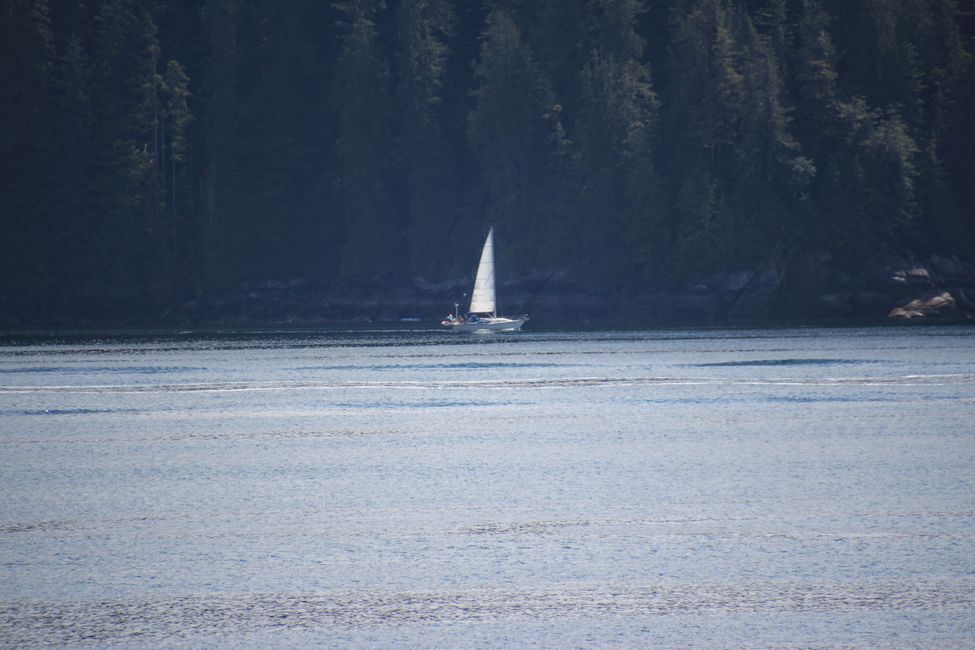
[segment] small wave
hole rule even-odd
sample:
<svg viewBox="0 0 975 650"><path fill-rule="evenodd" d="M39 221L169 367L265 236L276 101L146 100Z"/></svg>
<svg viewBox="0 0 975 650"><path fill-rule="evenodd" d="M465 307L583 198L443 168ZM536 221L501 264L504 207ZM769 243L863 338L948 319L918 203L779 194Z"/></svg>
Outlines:
<svg viewBox="0 0 975 650"><path fill-rule="evenodd" d="M969 609L975 607L975 580L961 579L843 582L764 582L741 584L560 585L520 590L483 588L479 589L393 592L360 591L294 594L276 593L225 595L191 595L149 600L112 600L52 602L28 600L0 603L0 639L11 647L32 645L121 642L167 642L200 634L237 636L267 630L385 627L412 624L481 623L522 618L539 619L571 619L631 616L678 616L732 613L907 611L932 611L946 608Z"/></svg>
<svg viewBox="0 0 975 650"><path fill-rule="evenodd" d="M851 359L842 359L834 358L818 359L789 358L783 359L745 360L694 364L694 367L768 367L791 366L816 366L873 364L884 363L879 360Z"/></svg>
<svg viewBox="0 0 975 650"><path fill-rule="evenodd" d="M769 402L778 403L814 404L819 403L841 403L864 402L864 396L849 396L851 397L818 395L814 396L806 395L793 395L784 397L767 396L765 400ZM900 401L895 397L871 396L870 402L893 402Z"/></svg>
<svg viewBox="0 0 975 650"><path fill-rule="evenodd" d="M20 409L0 410L0 415L33 416L85 415L108 414L131 413L145 413L146 409L122 408L52 408L50 409Z"/></svg>
<svg viewBox="0 0 975 650"><path fill-rule="evenodd" d="M589 527L599 530L621 526L643 528L642 537L647 539L665 537L698 538L710 540L723 539L750 540L777 539L799 542L820 540L835 541L868 540L902 540L915 539L968 540L972 536L965 532L951 533L936 531L851 531L847 530L819 531L768 530L764 529L747 530L737 529L731 530L724 528L727 523L756 520L756 517L731 517L719 518L694 518L653 519L647 518L603 520L571 520L491 522L462 527L455 534L478 536L533 536L549 534L568 529Z"/></svg>
<svg viewBox="0 0 975 650"><path fill-rule="evenodd" d="M0 524L0 534L34 532L42 532L69 529L75 522L63 520L55 520L53 521L41 521L16 523Z"/></svg>
<svg viewBox="0 0 975 650"><path fill-rule="evenodd" d="M296 430L246 431L233 431L219 432L203 428L180 434L172 433L165 435L153 435L150 440L155 443L243 440L350 439L383 436L399 435L403 432L393 430L373 431L353 429L340 429L324 431L318 430L306 431ZM101 445L125 443L147 443L147 437L138 435L126 436L109 436L63 435L61 436L46 436L42 438L0 438L0 446L11 445L57 444L62 445Z"/></svg>
<svg viewBox="0 0 975 650"><path fill-rule="evenodd" d="M353 380L224 382L161 384L20 386L0 386L0 393L145 393L271 391L353 389L476 390L510 390L650 385L673 386L733 386L830 386L853 385L869 386L966 384L975 382L975 374L946 374L942 375L913 375L873 377L808 378L714 377L600 377L461 380L457 379L388 381L384 380Z"/></svg>
<svg viewBox="0 0 975 650"><path fill-rule="evenodd" d="M74 366L32 366L8 368L0 366L0 374L143 374L163 374L189 372L205 371L207 368L197 367L157 366L93 366L82 364Z"/></svg>
<svg viewBox="0 0 975 650"><path fill-rule="evenodd" d="M576 521L540 521L518 522L490 523L481 524L464 528L461 532L465 534L480 535L534 534L550 532L561 529L576 527L583 527L590 526L593 522L584 520Z"/></svg>
<svg viewBox="0 0 975 650"><path fill-rule="evenodd" d="M549 367L566 367L561 364L540 362L530 363L508 362L458 362L456 363L408 364L358 365L337 365L301 366L293 369L298 371L317 370L335 370L348 371L352 370L369 371L400 370L473 370L503 368L508 369L540 368Z"/></svg>

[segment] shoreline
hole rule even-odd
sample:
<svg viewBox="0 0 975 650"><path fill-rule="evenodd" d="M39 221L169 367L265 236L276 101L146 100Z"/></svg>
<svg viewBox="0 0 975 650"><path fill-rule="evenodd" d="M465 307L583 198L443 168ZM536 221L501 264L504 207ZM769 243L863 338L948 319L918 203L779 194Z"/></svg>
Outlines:
<svg viewBox="0 0 975 650"><path fill-rule="evenodd" d="M334 332L374 331L379 332L441 332L455 338L459 333L446 331L437 321L353 321L292 322L272 322L239 324L215 323L176 327L159 324L131 324L119 325L103 324L87 326L61 325L8 328L0 327L0 345L11 344L10 339L20 338L47 339L52 337L86 339L99 336L144 338L149 337L180 339L185 337L260 336L271 334L286 336ZM975 319L969 318L956 319L882 320L848 319L844 320L766 321L751 321L745 322L652 324L628 322L568 322L532 321L519 333L501 333L506 336L537 333L580 332L724 331L829 329L844 330L849 329L975 327ZM460 338L485 335L460 333Z"/></svg>
<svg viewBox="0 0 975 650"><path fill-rule="evenodd" d="M959 261L934 258L926 265L880 265L855 276L824 265L810 269L773 265L761 272L747 270L718 272L682 287L654 284L602 292L580 286L554 275L515 279L498 287L499 314L527 313L532 317L528 327L707 327L718 326L869 325L912 321L964 323L975 320L975 267ZM410 284L348 288L298 278L286 281L268 280L243 282L225 289L190 293L166 291L114 299L88 294L31 302L24 297L0 296L0 331L48 329L211 329L215 328L318 327L384 323L440 322L446 314L469 303L470 280L457 278L435 285L416 277Z"/></svg>

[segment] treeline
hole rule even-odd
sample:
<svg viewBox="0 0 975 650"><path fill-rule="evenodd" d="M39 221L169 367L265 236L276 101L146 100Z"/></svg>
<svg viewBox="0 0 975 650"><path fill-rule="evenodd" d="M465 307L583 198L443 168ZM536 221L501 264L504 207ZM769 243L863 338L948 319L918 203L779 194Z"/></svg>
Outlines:
<svg viewBox="0 0 975 650"><path fill-rule="evenodd" d="M590 291L624 292L683 283L720 269L760 268L772 258L799 249L827 251L850 270L874 254L975 254L975 67L972 56L975 1L965 0L348 0L205 0L0 0L0 211L0 310L40 315L135 311L253 280L301 278L338 288L386 290L469 275L488 223L497 227L500 260L509 278L556 280Z"/></svg>

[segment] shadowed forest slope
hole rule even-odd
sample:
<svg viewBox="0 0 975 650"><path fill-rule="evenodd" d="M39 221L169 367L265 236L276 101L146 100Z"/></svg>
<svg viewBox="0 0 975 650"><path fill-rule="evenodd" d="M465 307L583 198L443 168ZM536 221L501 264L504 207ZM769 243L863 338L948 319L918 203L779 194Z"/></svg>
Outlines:
<svg viewBox="0 0 975 650"><path fill-rule="evenodd" d="M7 322L69 322L76 319L122 320L256 282L299 281L328 292L408 292L418 287L451 286L470 275L489 223L498 230L498 265L511 282L598 295L635 295L684 287L723 271L752 272L827 256L833 268L856 277L875 259L975 258L975 87L974 0L347 0L331 3L308 0L90 0L0 0L0 276L0 308Z"/></svg>

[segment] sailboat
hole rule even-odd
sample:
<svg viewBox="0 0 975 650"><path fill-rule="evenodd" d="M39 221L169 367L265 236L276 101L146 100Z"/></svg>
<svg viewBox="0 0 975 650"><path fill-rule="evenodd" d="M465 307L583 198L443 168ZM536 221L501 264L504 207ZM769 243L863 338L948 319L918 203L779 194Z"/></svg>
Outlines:
<svg viewBox="0 0 975 650"><path fill-rule="evenodd" d="M455 305L455 313L447 317L441 324L452 331L465 332L518 331L527 319L528 315L520 315L513 318L498 316L495 283L495 272L493 242L493 226L489 231L483 247L477 271L469 308L467 314L462 316L459 312L459 305Z"/></svg>

